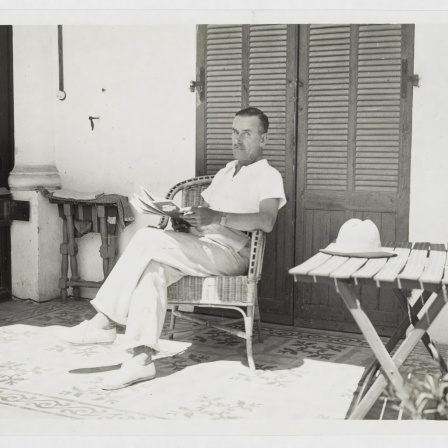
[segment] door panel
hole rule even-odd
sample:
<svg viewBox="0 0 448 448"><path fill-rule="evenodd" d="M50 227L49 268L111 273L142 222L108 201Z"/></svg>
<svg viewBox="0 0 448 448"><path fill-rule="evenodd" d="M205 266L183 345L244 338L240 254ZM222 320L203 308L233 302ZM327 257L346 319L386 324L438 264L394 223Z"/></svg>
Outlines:
<svg viewBox="0 0 448 448"><path fill-rule="evenodd" d="M295 213L295 175L294 171L295 161L297 61L297 26L283 25L206 25L198 27L198 60L197 75L203 78L205 95L198 100L197 117L197 175L214 174L233 158L231 142L231 128L234 116L237 111L248 106L257 107L264 111L269 118L270 123L268 143L262 154L282 175L288 203L279 213L274 231L268 235L262 279L260 283L259 302L263 321L293 324L292 301L293 283L287 271L294 263L293 241Z"/></svg>
<svg viewBox="0 0 448 448"><path fill-rule="evenodd" d="M345 221L352 218L365 219L370 219L377 225L384 243L396 240L397 228L396 213L387 213L333 210L329 211L309 209L305 211L305 221L304 230L306 243L303 258L307 259L336 239L339 229ZM346 310L340 298L333 287L322 285L315 285L308 283L303 285L298 297L302 299L300 305L300 311L296 316L295 325L316 328L331 329L344 331L358 331L354 324L351 316ZM395 323L403 317L402 311L393 295L392 291L384 290L380 294L378 288L366 287L355 287L360 294L363 307L382 334L389 334Z"/></svg>
<svg viewBox="0 0 448 448"><path fill-rule="evenodd" d="M12 66L12 26L0 26L0 187L8 187L8 176L14 165L14 142L13 119L13 89ZM11 255L10 226L5 222L0 227L0 300L6 300L11 297L8 291L11 287Z"/></svg>
<svg viewBox="0 0 448 448"><path fill-rule="evenodd" d="M396 222L396 214L390 213L359 212L353 211L339 211L305 210L305 240L309 242L305 245L304 259L308 258L336 239L340 227L347 220L352 218L365 219L371 219L377 226L384 242L396 240L397 227ZM300 312L296 319L296 324L303 326L330 329L357 331L353 325L351 315L347 312L340 298L333 287L323 285L303 284L303 297ZM378 289L369 287L355 287L360 294L363 306L371 318L373 323L381 330L383 334L388 334L396 321L402 318L402 311L393 295L392 291L385 290L379 293Z"/></svg>
<svg viewBox="0 0 448 448"><path fill-rule="evenodd" d="M378 226L383 244L389 241L408 241L409 174L410 156L409 132L412 97L411 88L403 95L403 66L412 73L413 55L413 27L404 25L311 25L300 28L299 80L302 86L299 92L298 187L298 209L296 257L297 264L310 257L336 239L340 226L349 218L370 219ZM310 285L298 285L295 312L295 323L301 326L352 331L357 329L333 287ZM363 306L381 333L388 334L402 314L390 291L379 293L375 288L356 288L360 293Z"/></svg>
<svg viewBox="0 0 448 448"><path fill-rule="evenodd" d="M261 108L269 117L271 122L269 142L264 155L283 175L288 205L280 211L275 231L268 235L265 260L259 295L263 320L309 327L349 331L358 331L332 287L298 284L293 287L287 271L291 267L302 262L335 239L342 224L350 218L370 219L377 224L383 241L408 241L412 86L403 74L412 74L414 28L410 25L206 25L198 27L198 56L197 79L201 84L197 105L197 174L213 174L232 158L229 130L236 110L250 105ZM360 289L363 303L380 333L387 334L392 326L402 315L390 293L379 293L375 290ZM294 294L294 322L292 311Z"/></svg>

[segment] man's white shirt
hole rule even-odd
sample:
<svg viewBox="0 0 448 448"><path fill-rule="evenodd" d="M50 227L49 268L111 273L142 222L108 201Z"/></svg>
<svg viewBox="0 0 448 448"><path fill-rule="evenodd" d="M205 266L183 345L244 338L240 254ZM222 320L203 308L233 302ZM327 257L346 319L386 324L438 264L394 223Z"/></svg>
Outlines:
<svg viewBox="0 0 448 448"><path fill-rule="evenodd" d="M279 198L279 209L286 204L282 176L276 169L270 166L265 158L250 165L241 167L240 171L234 176L237 164L236 160L229 163L217 173L209 187L201 193L203 198L213 210L230 213L259 213L259 203L264 199ZM248 244L249 239L246 233L216 224L190 229L190 233L202 236L231 248L237 253Z"/></svg>

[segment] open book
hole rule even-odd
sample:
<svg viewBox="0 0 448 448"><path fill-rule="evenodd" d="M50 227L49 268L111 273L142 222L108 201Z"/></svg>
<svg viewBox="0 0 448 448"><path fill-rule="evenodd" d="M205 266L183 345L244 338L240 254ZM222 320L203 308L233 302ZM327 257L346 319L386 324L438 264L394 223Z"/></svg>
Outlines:
<svg viewBox="0 0 448 448"><path fill-rule="evenodd" d="M130 199L130 202L139 213L146 214L153 214L163 216L167 216L175 220L177 224L182 224L189 227L190 225L187 221L182 218L182 213L177 205L171 200L163 198L158 198L148 192L143 186L141 187L142 193L141 195L135 194L133 198Z"/></svg>

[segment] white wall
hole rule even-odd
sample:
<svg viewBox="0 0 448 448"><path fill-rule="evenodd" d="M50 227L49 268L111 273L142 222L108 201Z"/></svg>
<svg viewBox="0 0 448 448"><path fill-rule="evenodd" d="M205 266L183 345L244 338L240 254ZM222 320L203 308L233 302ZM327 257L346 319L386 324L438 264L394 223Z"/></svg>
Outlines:
<svg viewBox="0 0 448 448"><path fill-rule="evenodd" d="M410 241L424 241L448 243L448 209L445 205L448 193L448 178L447 174L448 164L448 59L444 56L448 54L448 25L433 25L417 24L415 30L415 72L420 78L420 88L414 88L412 138L411 176L410 221Z"/></svg>
<svg viewBox="0 0 448 448"><path fill-rule="evenodd" d="M147 25L143 26L63 26L65 90L68 98L57 103L55 113L56 164L62 180L62 187L83 191L102 191L130 196L143 184L156 194L162 195L175 183L195 174L195 121L196 97L189 89L189 81L196 78L196 25ZM81 275L90 279L99 279L103 276L98 252L99 236L90 234L79 240L80 267ZM148 223L156 223L157 219L137 216L137 221L120 236L120 248L123 249L135 231ZM99 116L92 132L88 116Z"/></svg>
<svg viewBox="0 0 448 448"><path fill-rule="evenodd" d="M417 24L415 28L415 72L420 78L420 88L414 88L412 138L410 217L410 241L427 241L435 243L448 243L448 209L445 204L448 196L448 141L447 137L448 127L448 60L445 56L448 52L448 25L424 24ZM431 336L438 342L448 343L448 334L446 322L448 321L448 306L440 314L430 331Z"/></svg>
<svg viewBox="0 0 448 448"><path fill-rule="evenodd" d="M14 82L15 92L14 99L15 157L15 165L52 165L54 156L54 136L53 103L51 97L55 79L57 59L57 33L53 35L47 27L31 26L27 27L14 27L13 39ZM42 54L46 54L46 59L42 58Z"/></svg>

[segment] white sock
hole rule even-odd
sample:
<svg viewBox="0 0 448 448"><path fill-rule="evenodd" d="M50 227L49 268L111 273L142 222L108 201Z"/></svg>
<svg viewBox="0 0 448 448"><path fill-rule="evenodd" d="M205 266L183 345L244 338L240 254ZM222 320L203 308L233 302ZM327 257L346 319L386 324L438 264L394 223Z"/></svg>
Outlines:
<svg viewBox="0 0 448 448"><path fill-rule="evenodd" d="M148 365L152 363L152 356L153 350L149 347L144 346L140 346L133 349L133 356L132 361L139 365Z"/></svg>
<svg viewBox="0 0 448 448"><path fill-rule="evenodd" d="M133 356L132 361L141 366L150 365L152 362L152 356L145 353L140 353L140 354Z"/></svg>
<svg viewBox="0 0 448 448"><path fill-rule="evenodd" d="M99 329L103 329L106 330L115 328L115 324L116 323L111 320L105 315L101 313L97 313L90 321L91 324L95 327Z"/></svg>

